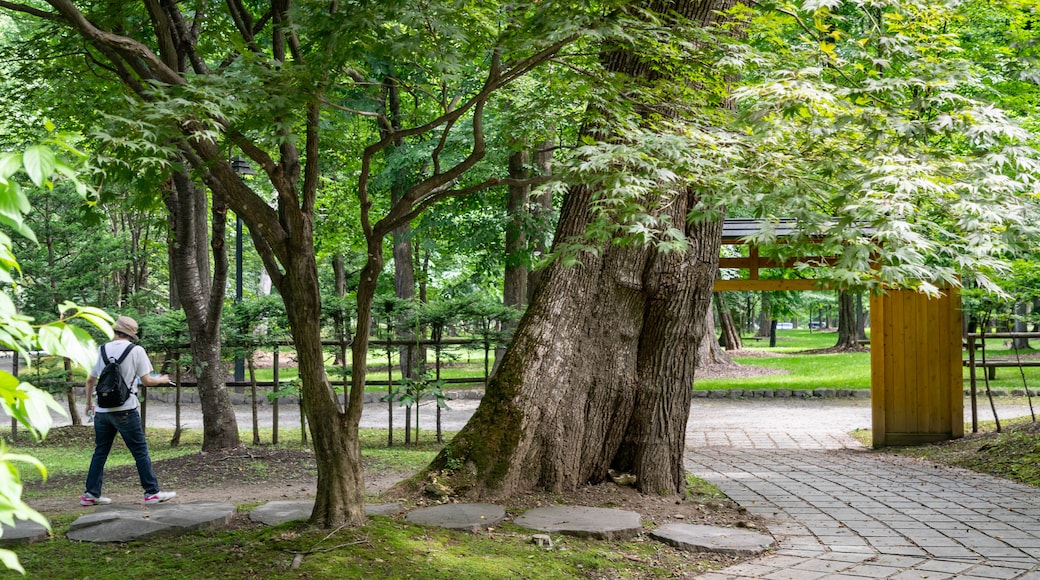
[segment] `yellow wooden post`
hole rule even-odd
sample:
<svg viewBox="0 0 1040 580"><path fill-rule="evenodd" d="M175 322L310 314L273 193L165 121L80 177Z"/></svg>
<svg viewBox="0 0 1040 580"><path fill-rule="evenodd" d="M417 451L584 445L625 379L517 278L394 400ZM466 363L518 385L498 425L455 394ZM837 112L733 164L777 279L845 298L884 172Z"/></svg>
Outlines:
<svg viewBox="0 0 1040 580"><path fill-rule="evenodd" d="M940 297L934 298L909 290L892 290L871 298L871 353L873 437L873 447L910 445L962 437L964 433L960 295L955 289L949 289Z"/></svg>

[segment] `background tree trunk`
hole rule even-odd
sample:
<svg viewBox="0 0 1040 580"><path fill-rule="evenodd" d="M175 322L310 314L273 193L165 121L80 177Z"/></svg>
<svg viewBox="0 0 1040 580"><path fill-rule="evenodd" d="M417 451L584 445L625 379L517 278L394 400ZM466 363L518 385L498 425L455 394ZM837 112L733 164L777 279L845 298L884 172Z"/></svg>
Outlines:
<svg viewBox="0 0 1040 580"><path fill-rule="evenodd" d="M761 292L761 307L758 318L758 328L755 334L755 338L769 338L771 333L771 324L772 320L771 313L771 304L768 292Z"/></svg>
<svg viewBox="0 0 1040 580"><path fill-rule="evenodd" d="M838 294L838 339L834 349L839 350L862 350L858 342L858 329L855 299L855 295L846 290L840 290Z"/></svg>
<svg viewBox="0 0 1040 580"><path fill-rule="evenodd" d="M858 292L856 295L856 332L858 341L866 342L869 340L865 332L869 316L863 307L863 292Z"/></svg>
<svg viewBox="0 0 1040 580"><path fill-rule="evenodd" d="M178 288L178 295L186 317L196 380L203 413L203 450L208 451L238 447L241 443L235 414L225 384L227 375L221 352L220 318L222 314L224 291L227 282L228 266L225 237L226 233L227 206L222 197L215 193L212 205L212 220L206 219L206 191L195 184L184 171L173 174L165 200L172 224L171 265ZM198 229L205 229L212 222L212 239L208 240L213 256L212 281L209 276L209 251L198 247L199 240L206 237L198 235ZM205 268L199 264L200 259L206 263Z"/></svg>
<svg viewBox="0 0 1040 580"><path fill-rule="evenodd" d="M715 330L715 319L713 308L709 305L704 318L704 328L697 352L697 359L696 366L698 370L714 366L728 366L734 364L728 354L723 350ZM712 302L717 302L719 294L713 294Z"/></svg>
<svg viewBox="0 0 1040 580"><path fill-rule="evenodd" d="M715 301L719 314L719 320L723 346L728 350L741 350L743 347L739 328L734 322L729 304L722 293L716 293L715 297Z"/></svg>
<svg viewBox="0 0 1040 580"><path fill-rule="evenodd" d="M553 211L553 201L551 191L545 189L531 202L530 217L538 226L538 235L531 245L531 251L536 258L544 257L547 249L546 239L549 231L548 223ZM553 158L552 153L554 142L547 140L539 143L532 154L532 163L542 176L551 176L553 171L552 162ZM529 304L533 298L533 294L542 277L542 269L532 269L528 272L527 293L525 304Z"/></svg>
<svg viewBox="0 0 1040 580"><path fill-rule="evenodd" d="M528 297L527 237L526 232L528 220L528 205L530 193L530 184L512 184L507 189L507 200L506 211L509 218L505 234L505 266L503 292L503 304L522 311L526 305ZM529 153L525 151L515 151L510 155L508 163L508 174L511 179L524 180L530 176L529 163ZM506 347L500 344L495 351L494 373L500 365ZM504 321L501 329L503 333L515 330L516 321Z"/></svg>
<svg viewBox="0 0 1040 580"><path fill-rule="evenodd" d="M347 292L347 279L344 255L342 253L338 253L333 256L332 266L333 264L335 295L341 302L345 299ZM341 306L338 306L332 316L335 335L338 340L348 340L350 331L348 324L348 315ZM337 366L345 366L346 362L342 351L337 348L334 364Z"/></svg>
<svg viewBox="0 0 1040 580"><path fill-rule="evenodd" d="M415 296L415 262L412 247L412 238L411 225L406 223L392 230L395 296L401 301L414 302ZM396 322L396 339L405 343L398 347L400 369L402 378L417 379L421 373L422 362L418 346L414 342L417 338L415 326L407 313L401 315ZM392 132L397 133L401 128L401 117L399 85L391 77L383 82L385 111L391 126L389 131L381 128L381 136L386 139ZM409 186L408 174L397 174L391 185L392 204L397 204L403 197ZM387 157L391 157L395 149L403 144L400 139L394 139L394 146L385 151Z"/></svg>
<svg viewBox="0 0 1040 580"><path fill-rule="evenodd" d="M1014 332L1028 332L1028 318L1030 311L1031 302L1023 301L1015 302L1014 311ZM1012 348L1019 349L1030 349L1031 346L1028 338L1014 338L1012 341Z"/></svg>

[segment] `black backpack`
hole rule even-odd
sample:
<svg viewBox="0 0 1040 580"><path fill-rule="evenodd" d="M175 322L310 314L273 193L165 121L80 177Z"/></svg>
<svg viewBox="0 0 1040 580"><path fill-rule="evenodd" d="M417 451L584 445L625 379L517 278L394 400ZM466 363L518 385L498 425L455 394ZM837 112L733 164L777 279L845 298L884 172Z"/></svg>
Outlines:
<svg viewBox="0 0 1040 580"><path fill-rule="evenodd" d="M119 366L128 355L135 345L131 343L124 351L120 357L114 361L109 358L103 345L100 350L105 365L98 379L96 387L97 399L97 406L104 408L112 408L121 406L129 399L131 391L125 382Z"/></svg>

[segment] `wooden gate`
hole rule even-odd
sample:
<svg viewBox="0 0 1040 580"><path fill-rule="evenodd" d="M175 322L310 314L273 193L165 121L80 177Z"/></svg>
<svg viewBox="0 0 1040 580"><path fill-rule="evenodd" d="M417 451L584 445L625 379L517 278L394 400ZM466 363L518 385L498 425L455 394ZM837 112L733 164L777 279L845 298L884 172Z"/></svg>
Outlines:
<svg viewBox="0 0 1040 580"><path fill-rule="evenodd" d="M873 447L919 444L962 437L964 433L964 415L960 297L956 289L947 289L942 297L932 298L911 290L891 290L871 298L871 386Z"/></svg>

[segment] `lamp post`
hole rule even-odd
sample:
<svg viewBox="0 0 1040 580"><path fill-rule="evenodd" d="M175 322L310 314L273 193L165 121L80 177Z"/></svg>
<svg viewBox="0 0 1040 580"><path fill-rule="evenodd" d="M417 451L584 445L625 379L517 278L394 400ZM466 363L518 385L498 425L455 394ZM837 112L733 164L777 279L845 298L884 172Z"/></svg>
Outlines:
<svg viewBox="0 0 1040 580"><path fill-rule="evenodd" d="M236 213L236 219L235 266L236 278L235 289L235 299L236 305L242 301L243 291L243 257L242 234L242 220ZM243 176L256 174L247 161L240 157L234 157L231 161L231 165L236 174ZM234 369L234 382L241 382L245 381L244 359L240 356L235 358Z"/></svg>

